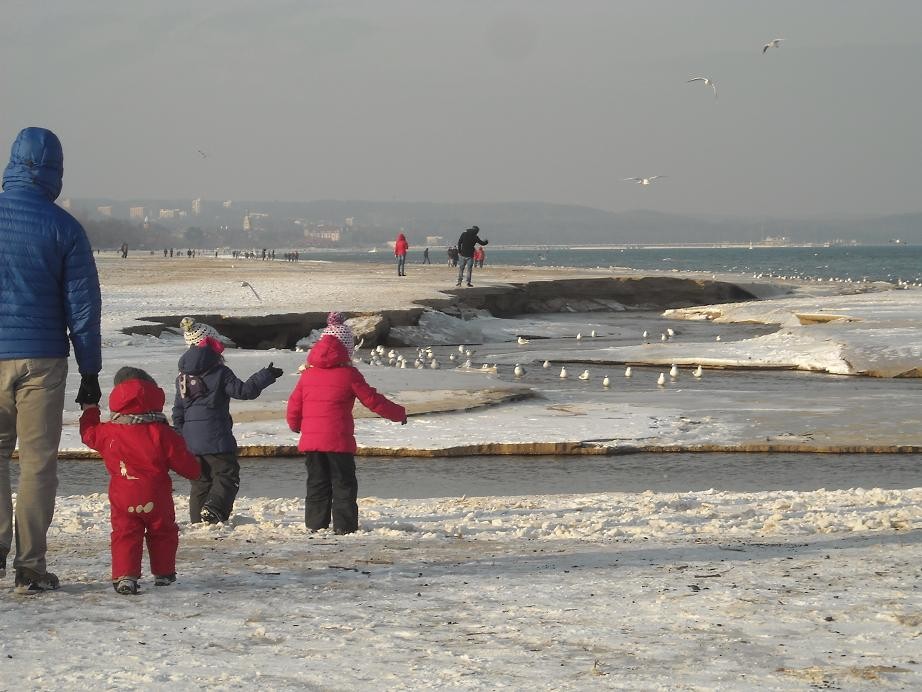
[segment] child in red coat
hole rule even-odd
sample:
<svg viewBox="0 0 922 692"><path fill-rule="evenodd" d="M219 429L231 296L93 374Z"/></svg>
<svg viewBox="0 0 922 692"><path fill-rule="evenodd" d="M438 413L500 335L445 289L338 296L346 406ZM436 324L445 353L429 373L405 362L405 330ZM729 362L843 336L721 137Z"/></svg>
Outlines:
<svg viewBox="0 0 922 692"><path fill-rule="evenodd" d="M81 437L86 445L100 452L110 475L109 492L111 526L112 579L115 590L121 594L136 594L141 573L142 547L146 536L151 570L156 586L169 585L176 580L175 567L178 537L169 471L171 469L191 480L199 479L200 468L196 459L188 450L181 436L170 427L163 413L165 394L147 372L136 368L124 367L117 372L109 399L110 422L101 423L99 406L86 406L80 420Z"/></svg>
<svg viewBox="0 0 922 692"><path fill-rule="evenodd" d="M307 482L305 524L311 531L329 527L331 520L335 534L353 533L358 528L357 485L354 456L356 449L352 411L356 397L365 406L379 415L395 422L406 423L406 410L377 392L351 363L348 351L331 326L310 351L307 358L307 365L288 400L286 418L291 431L300 433L298 449L306 454Z"/></svg>

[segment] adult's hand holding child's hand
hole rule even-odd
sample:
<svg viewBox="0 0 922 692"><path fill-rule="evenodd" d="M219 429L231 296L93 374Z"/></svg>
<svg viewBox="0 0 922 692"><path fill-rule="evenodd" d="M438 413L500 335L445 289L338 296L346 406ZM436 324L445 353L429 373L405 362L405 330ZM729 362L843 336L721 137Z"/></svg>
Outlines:
<svg viewBox="0 0 922 692"><path fill-rule="evenodd" d="M81 378L81 382L75 402L79 404L90 404L97 405L101 398L101 392L97 374L82 374Z"/></svg>

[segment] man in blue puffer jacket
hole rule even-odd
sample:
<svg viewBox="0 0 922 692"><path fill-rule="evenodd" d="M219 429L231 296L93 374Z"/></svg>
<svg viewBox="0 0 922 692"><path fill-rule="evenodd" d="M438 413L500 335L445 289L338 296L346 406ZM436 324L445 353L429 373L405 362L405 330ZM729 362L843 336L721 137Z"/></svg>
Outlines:
<svg viewBox="0 0 922 692"><path fill-rule="evenodd" d="M15 534L16 592L28 594L59 588L58 578L46 569L46 534L52 520L57 486L57 454L60 441L70 339L82 379L76 402L93 405L101 399L97 376L101 369L100 286L90 245L82 225L54 203L62 188L63 154L60 140L49 130L31 127L21 131L12 146L10 161L4 170L0 198L0 577L5 573L6 560ZM20 471L14 527L10 480L10 458L18 438Z"/></svg>

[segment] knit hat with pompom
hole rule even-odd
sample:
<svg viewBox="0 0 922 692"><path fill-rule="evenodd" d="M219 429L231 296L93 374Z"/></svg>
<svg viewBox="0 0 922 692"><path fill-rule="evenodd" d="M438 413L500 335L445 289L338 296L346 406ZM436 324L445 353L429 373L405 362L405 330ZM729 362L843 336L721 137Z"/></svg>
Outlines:
<svg viewBox="0 0 922 692"><path fill-rule="evenodd" d="M187 317L180 321L180 325L183 330L183 335L186 345L190 347L195 346L200 346L209 339L220 345L223 352L223 344L221 344L221 335L211 326L204 323L195 322L192 318Z"/></svg>
<svg viewBox="0 0 922 692"><path fill-rule="evenodd" d="M350 357L354 349L354 337L351 328L345 324L345 318L342 313L333 311L329 313L327 320L328 327L322 331L324 335L329 334L340 340L345 347Z"/></svg>

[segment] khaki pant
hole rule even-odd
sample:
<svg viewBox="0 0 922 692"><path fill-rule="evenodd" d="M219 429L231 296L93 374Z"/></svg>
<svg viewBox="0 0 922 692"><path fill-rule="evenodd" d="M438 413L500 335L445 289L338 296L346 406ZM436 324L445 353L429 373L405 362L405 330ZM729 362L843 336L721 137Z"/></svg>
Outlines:
<svg viewBox="0 0 922 692"><path fill-rule="evenodd" d="M61 436L65 386L68 364L66 358L0 359L0 548L10 549L14 534L16 549L14 567L27 567L43 575L46 571L46 534L53 517L57 484L57 454ZM19 478L14 527L10 477L10 457L19 439Z"/></svg>

